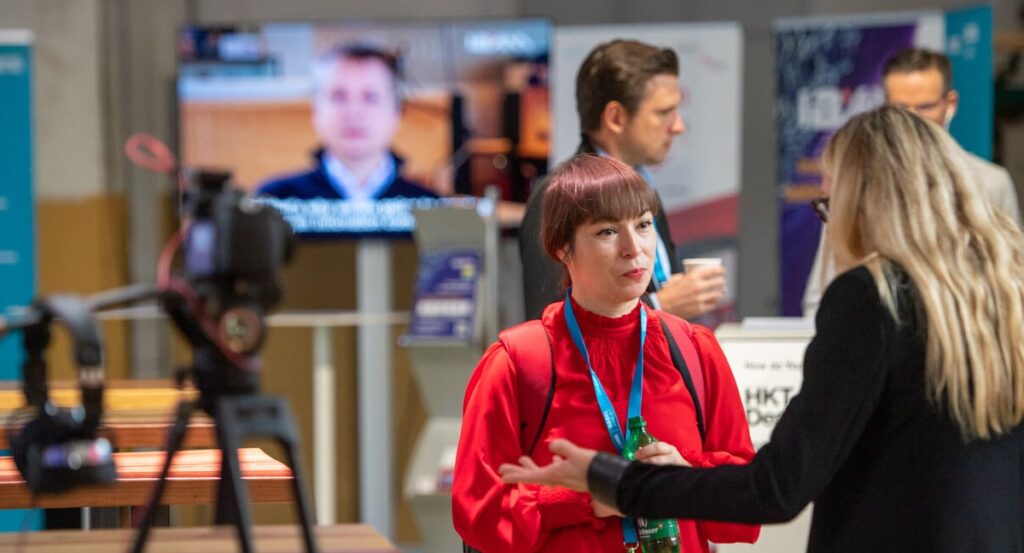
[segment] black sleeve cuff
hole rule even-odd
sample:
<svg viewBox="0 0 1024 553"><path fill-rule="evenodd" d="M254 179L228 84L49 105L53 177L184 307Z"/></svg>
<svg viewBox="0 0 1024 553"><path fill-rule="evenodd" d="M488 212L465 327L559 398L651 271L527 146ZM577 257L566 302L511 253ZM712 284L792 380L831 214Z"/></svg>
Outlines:
<svg viewBox="0 0 1024 553"><path fill-rule="evenodd" d="M623 458L602 451L596 455L588 466L587 475L587 484L592 497L603 503L617 508L617 492L619 484L625 472L631 463Z"/></svg>

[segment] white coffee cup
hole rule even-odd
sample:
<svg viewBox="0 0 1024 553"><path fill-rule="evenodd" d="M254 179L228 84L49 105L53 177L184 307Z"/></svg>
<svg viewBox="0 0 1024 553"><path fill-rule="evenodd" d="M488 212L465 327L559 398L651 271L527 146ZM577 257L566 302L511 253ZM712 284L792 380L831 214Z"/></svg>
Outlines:
<svg viewBox="0 0 1024 553"><path fill-rule="evenodd" d="M684 271L685 273L689 273L700 267L705 267L722 266L723 262L722 258L686 258L682 260Z"/></svg>

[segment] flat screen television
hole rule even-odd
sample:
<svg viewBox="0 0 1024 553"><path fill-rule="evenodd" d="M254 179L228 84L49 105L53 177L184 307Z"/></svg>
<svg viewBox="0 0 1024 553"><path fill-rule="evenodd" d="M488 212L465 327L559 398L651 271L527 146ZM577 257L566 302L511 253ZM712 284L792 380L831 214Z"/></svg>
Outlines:
<svg viewBox="0 0 1024 553"><path fill-rule="evenodd" d="M525 202L532 181L547 171L550 137L548 70L550 24L543 20L494 20L419 22L283 22L181 29L178 38L179 149L184 166L230 169L237 184L280 209L301 237L408 236L414 223L410 209L482 195L487 186L498 186L502 201Z"/></svg>

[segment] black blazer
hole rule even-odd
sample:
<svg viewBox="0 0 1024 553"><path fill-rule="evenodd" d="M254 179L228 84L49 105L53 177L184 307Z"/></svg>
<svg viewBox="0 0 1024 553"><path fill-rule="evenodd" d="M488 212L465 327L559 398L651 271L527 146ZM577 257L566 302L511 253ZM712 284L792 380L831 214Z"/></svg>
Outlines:
<svg viewBox="0 0 1024 553"><path fill-rule="evenodd" d="M811 501L815 502L808 546L808 552L1024 553L1024 423L996 439L964 441L952 420L927 397L925 387L925 326L918 313L919 298L905 274L897 293L900 324L896 323L882 304L870 272L861 266L838 277L827 289L816 318L817 333L805 353L803 385L778 422L770 439L749 465L700 470L633 463L622 471L613 495L622 512L656 518L678 517L768 524L793 518ZM598 497L607 498L609 488L599 484L619 460L603 456L591 466L591 488Z"/></svg>
<svg viewBox="0 0 1024 553"><path fill-rule="evenodd" d="M561 284L563 269L560 264L549 257L545 251L540 237L543 194L548 184L548 179L541 180L531 193L527 203L525 214L518 234L523 274L525 312L527 320L539 318L547 304L563 299L565 291ZM668 223L660 197L656 194L658 212L655 218L656 228L669 253L670 267L672 273L677 273L681 271L680 261L676 258L674 245L671 240ZM597 155L597 150L585 134L575 155L588 154Z"/></svg>

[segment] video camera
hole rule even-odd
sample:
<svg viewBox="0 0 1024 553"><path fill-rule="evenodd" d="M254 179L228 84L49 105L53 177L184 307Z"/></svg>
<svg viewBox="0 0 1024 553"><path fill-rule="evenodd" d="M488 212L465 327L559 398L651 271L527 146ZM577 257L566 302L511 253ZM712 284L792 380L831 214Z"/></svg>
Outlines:
<svg viewBox="0 0 1024 553"><path fill-rule="evenodd" d="M195 297L195 305L187 305L188 295L164 296L164 305L194 348L192 372L206 410L209 402L222 395L256 392L259 387L259 366L256 354L266 335L264 314L280 301L282 293L278 272L290 259L294 246L294 236L290 226L276 209L251 200L240 189L230 186L230 173L197 170L187 173L188 182L181 205L182 219L186 222L183 241L184 278Z"/></svg>

